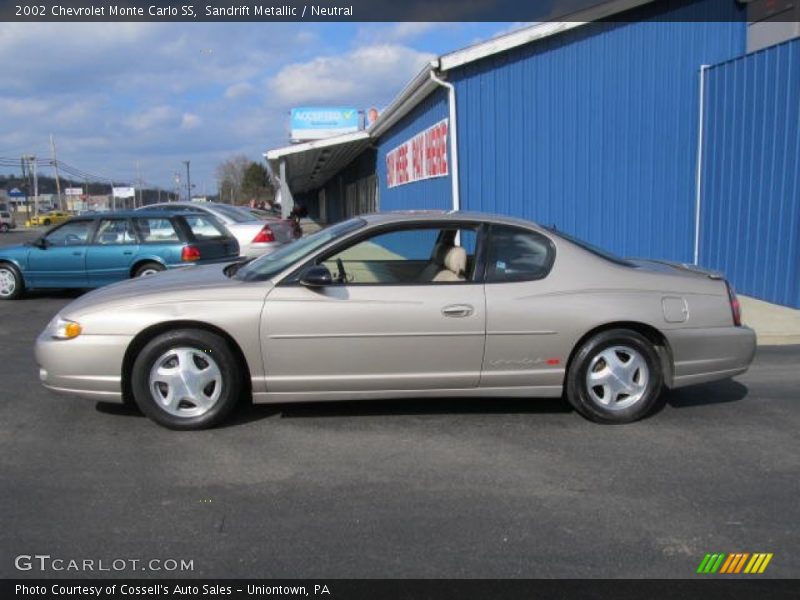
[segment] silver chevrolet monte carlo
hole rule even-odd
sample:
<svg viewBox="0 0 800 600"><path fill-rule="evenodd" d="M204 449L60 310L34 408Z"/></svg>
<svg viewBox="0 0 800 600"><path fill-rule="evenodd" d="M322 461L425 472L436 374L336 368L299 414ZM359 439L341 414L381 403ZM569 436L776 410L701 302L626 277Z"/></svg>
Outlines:
<svg viewBox="0 0 800 600"><path fill-rule="evenodd" d="M684 265L618 258L566 235L528 221L485 214L412 212L368 215L341 222L251 262L193 267L107 286L80 297L58 313L35 343L42 384L50 389L105 400L133 402L152 420L172 429L201 429L220 423L241 399L268 403L301 401L443 397L565 397L581 415L601 423L626 423L643 417L658 408L663 389L728 378L746 371L755 353L755 333L740 323L739 305L732 289L722 277Z"/></svg>

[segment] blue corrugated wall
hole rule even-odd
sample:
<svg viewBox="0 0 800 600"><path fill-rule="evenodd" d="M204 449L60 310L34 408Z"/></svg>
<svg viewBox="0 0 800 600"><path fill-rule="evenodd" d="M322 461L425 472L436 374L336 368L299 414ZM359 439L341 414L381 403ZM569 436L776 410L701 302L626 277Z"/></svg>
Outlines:
<svg viewBox="0 0 800 600"><path fill-rule="evenodd" d="M664 1L629 12L626 17L643 22L593 23L451 71L447 77L456 84L462 208L523 216L568 231L623 255L685 260L692 259L693 242L699 67L736 57L745 51L745 23L736 21L692 22L692 18L735 18L743 8L733 0ZM380 209L450 207L450 184L447 178L385 189L385 152L447 115L447 100L443 89L379 141Z"/></svg>
<svg viewBox="0 0 800 600"><path fill-rule="evenodd" d="M386 170L386 154L420 132L448 117L448 104L446 91L442 88L427 97L379 140L376 166L379 182L378 202L380 211L419 209L438 209L447 210L452 208L451 176L439 177L398 186L391 189L387 187ZM448 139L448 157L450 153L450 145Z"/></svg>
<svg viewBox="0 0 800 600"><path fill-rule="evenodd" d="M743 23L715 22L647 22L622 24L597 23L467 67L456 75L458 106L462 207L515 215L557 227L620 254L687 261L693 254L696 146L700 65L730 58L744 50L745 32Z"/></svg>
<svg viewBox="0 0 800 600"><path fill-rule="evenodd" d="M794 40L710 68L706 73L706 87L701 218L700 263L724 272L740 292L800 309L800 40Z"/></svg>

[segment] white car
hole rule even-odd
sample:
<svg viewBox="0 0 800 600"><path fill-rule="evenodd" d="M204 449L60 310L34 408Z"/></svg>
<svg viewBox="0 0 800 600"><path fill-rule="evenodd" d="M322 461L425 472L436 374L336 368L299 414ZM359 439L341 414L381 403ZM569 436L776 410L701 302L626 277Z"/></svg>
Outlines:
<svg viewBox="0 0 800 600"><path fill-rule="evenodd" d="M261 220L246 209L221 203L195 202L170 202L147 205L136 210L185 210L195 212L203 212L211 215L223 224L238 241L242 255L250 258L267 254L295 239L293 224L290 220L277 219Z"/></svg>
<svg viewBox="0 0 800 600"><path fill-rule="evenodd" d="M16 228L16 223L13 217L10 212L4 211L0 211L0 233L7 233L11 229Z"/></svg>

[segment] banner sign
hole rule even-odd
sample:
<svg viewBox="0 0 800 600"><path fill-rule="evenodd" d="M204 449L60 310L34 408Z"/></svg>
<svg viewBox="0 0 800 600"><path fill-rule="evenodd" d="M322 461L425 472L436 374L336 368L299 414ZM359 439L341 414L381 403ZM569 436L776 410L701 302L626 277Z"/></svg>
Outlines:
<svg viewBox="0 0 800 600"><path fill-rule="evenodd" d="M386 157L387 177L387 184L389 188L431 178L447 176L449 172L447 150L448 128L448 119L444 119L388 152Z"/></svg>
<svg viewBox="0 0 800 600"><path fill-rule="evenodd" d="M65 195L68 196L79 196L83 195L83 189L79 187L67 187L69 188L65 188Z"/></svg>
<svg viewBox="0 0 800 600"><path fill-rule="evenodd" d="M316 140L358 131L360 127L359 111L355 108L330 107L314 108L295 108L291 109L290 126L290 136L293 141L307 141Z"/></svg>
<svg viewBox="0 0 800 600"><path fill-rule="evenodd" d="M133 187L113 187L113 196L117 198L133 198L135 195L135 191Z"/></svg>

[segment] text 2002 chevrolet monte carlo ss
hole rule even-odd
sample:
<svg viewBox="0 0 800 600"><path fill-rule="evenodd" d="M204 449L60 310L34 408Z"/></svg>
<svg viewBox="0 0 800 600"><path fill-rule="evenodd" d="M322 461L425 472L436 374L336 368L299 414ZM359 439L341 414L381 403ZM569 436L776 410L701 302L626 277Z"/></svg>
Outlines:
<svg viewBox="0 0 800 600"><path fill-rule="evenodd" d="M246 264L212 265L115 284L89 293L63 308L37 340L36 351L42 384L54 390L110 400L133 401L154 421L173 429L198 429L218 424L243 397L258 402L478 396L557 397L563 395L583 416L601 423L625 423L644 417L658 407L663 389L728 378L746 371L754 356L755 334L740 323L739 306L731 287L721 277L684 266L639 260L624 260L528 221L490 215L453 212L374 214L339 223Z"/></svg>

